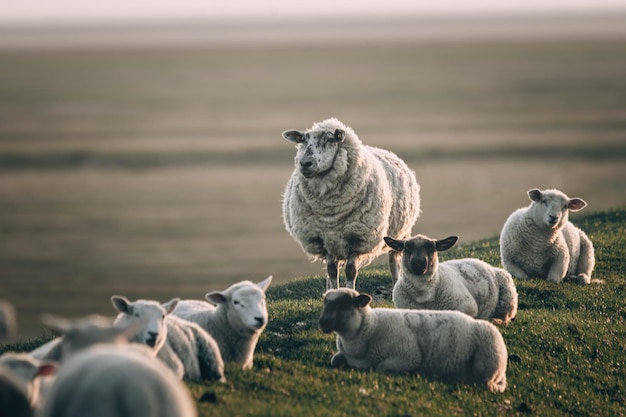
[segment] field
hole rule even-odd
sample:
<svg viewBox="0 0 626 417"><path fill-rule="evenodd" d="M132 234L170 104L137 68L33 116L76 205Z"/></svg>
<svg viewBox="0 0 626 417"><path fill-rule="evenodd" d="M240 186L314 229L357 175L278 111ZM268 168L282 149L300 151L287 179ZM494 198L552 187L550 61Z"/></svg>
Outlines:
<svg viewBox="0 0 626 417"><path fill-rule="evenodd" d="M293 167L294 148L279 135L284 129L308 127L314 122L334 115L355 129L365 143L393 150L413 168L422 187L422 215L414 230L437 238L458 233L463 244L496 236L510 211L527 204L528 188L559 188L590 203L585 212L598 212L626 204L626 37L494 38L465 40L461 34L456 38L426 41L342 42L242 45L210 45L80 48L0 49L0 296L17 304L21 337L41 335L40 314L47 312L74 317L90 313L113 314L109 299L112 294L167 300L175 296L195 298L241 279L260 280L272 274L276 285L323 272L319 264L310 264L296 243L285 233L281 218L281 193ZM312 296L322 292L323 280L314 280Z"/></svg>

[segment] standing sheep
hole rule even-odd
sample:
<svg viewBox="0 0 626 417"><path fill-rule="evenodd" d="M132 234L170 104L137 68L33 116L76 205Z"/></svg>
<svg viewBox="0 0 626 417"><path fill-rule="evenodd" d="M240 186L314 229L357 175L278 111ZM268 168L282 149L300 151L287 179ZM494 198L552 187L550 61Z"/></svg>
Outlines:
<svg viewBox="0 0 626 417"><path fill-rule="evenodd" d="M213 338L197 324L182 319L171 314L179 301L178 297L164 304L149 300L138 300L131 302L125 297L116 295L111 297L112 304L119 313L114 324L125 327L133 323L141 323L141 329L130 341L145 344L156 350L157 358L161 360L181 378L197 381L204 379L224 381L224 364L217 344Z"/></svg>
<svg viewBox="0 0 626 417"><path fill-rule="evenodd" d="M594 249L592 243L585 233L573 225L568 219L569 211L576 212L586 207L587 203L579 198L570 198L559 190L546 190L532 189L527 192L532 203L527 207L518 209L509 216L502 229L500 239L500 249L503 266L516 278L525 279L532 277L546 278L551 282L558 283L567 277L576 280L582 284L591 284L591 275L595 264Z"/></svg>
<svg viewBox="0 0 626 417"><path fill-rule="evenodd" d="M258 339L268 322L268 315L266 307L265 291L271 282L271 276L256 284L249 281L244 281L234 284L224 291L211 292L206 294L206 299L217 306L198 300L184 300L179 302L173 314L186 320L196 323L213 337L217 343L222 357L225 362L235 362L242 365L242 369L251 369L253 364L253 355Z"/></svg>
<svg viewBox="0 0 626 417"><path fill-rule="evenodd" d="M459 237L453 236L440 240L435 240L422 235L417 236L405 241L385 237L385 241L392 249L403 253L400 277L393 288L392 299L397 308L443 310L457 310L479 319L489 319L498 324L508 324L515 316L517 312L518 297L515 285L509 273L503 269L494 267L478 259L460 259L439 263L437 251L444 251L452 247Z"/></svg>
<svg viewBox="0 0 626 417"><path fill-rule="evenodd" d="M455 311L411 310L404 309L370 308L371 296L348 289L326 291L319 327L326 333L335 332L338 351L331 359L331 367L346 366L395 373L403 372L418 373L426 377L447 382L462 382L482 385L495 392L503 392L506 387L507 350L503 338L495 326L485 320L477 320Z"/></svg>
<svg viewBox="0 0 626 417"><path fill-rule="evenodd" d="M295 169L287 184L283 198L283 218L287 231L313 260L321 259L326 263L327 289L339 287L339 270L345 265L346 287L354 289L359 269L388 250L383 241L384 235L402 239L409 237L420 212L419 186L413 173L401 159L389 151L364 145L353 130L334 117L314 124L308 131L288 130L282 133L284 138L296 144ZM398 275L399 253L391 252L389 256L389 264L394 282Z"/></svg>

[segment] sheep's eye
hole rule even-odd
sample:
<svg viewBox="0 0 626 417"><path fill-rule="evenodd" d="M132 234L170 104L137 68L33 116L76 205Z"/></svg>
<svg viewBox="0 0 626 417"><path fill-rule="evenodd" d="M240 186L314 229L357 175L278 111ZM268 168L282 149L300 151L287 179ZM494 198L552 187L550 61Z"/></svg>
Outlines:
<svg viewBox="0 0 626 417"><path fill-rule="evenodd" d="M133 313L133 316L138 318L139 316L139 314L137 313Z"/></svg>
<svg viewBox="0 0 626 417"><path fill-rule="evenodd" d="M240 305L241 303L239 301L235 300L233 302L234 305Z"/></svg>

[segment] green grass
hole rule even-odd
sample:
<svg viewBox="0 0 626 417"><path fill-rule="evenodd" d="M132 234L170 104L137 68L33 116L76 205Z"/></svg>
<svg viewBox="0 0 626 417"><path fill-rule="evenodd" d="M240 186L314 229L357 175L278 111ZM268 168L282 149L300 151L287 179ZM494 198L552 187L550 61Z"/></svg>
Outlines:
<svg viewBox="0 0 626 417"><path fill-rule="evenodd" d="M595 246L597 263L594 277L605 280L605 284L582 286L571 283L554 285L541 280L517 281L520 308L516 320L509 326L501 329L509 351L508 388L503 394L493 394L475 386L451 385L426 380L416 375L390 375L354 370L334 370L328 365L335 350L334 337L321 332L317 325L324 283L322 276L303 278L268 289L270 322L257 347L253 371L244 371L227 364L225 384L189 384L201 416L423 416L466 416L532 415L553 416L622 416L626 414L626 308L626 285L623 278L626 271L626 207L606 211L577 216L575 223L589 234ZM379 295L376 306L390 306L389 289L390 275L384 267L364 269L358 281L360 291ZM498 239L494 238L462 245L444 254L446 259L469 256L481 258L493 264L499 265ZM30 350L48 336L0 349Z"/></svg>

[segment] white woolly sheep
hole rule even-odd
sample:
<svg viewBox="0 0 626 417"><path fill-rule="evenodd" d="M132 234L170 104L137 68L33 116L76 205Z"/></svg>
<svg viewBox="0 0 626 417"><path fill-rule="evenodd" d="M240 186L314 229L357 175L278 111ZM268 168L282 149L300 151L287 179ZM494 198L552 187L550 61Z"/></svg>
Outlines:
<svg viewBox="0 0 626 417"><path fill-rule="evenodd" d="M194 381L205 379L224 381L224 364L217 344L213 338L198 325L170 314L179 302L178 297L164 304L149 300L137 300L133 302L122 296L111 296L111 302L119 313L115 321L116 325L126 326L132 323L138 322L142 323L141 329L130 341L148 345L157 351L157 357L165 363L176 374L181 378L185 378Z"/></svg>
<svg viewBox="0 0 626 417"><path fill-rule="evenodd" d="M500 239L500 249L503 266L516 278L523 279L534 277L545 278L551 282L558 283L567 278L575 280L582 284L591 284L591 276L595 263L593 244L584 232L568 221L569 211L576 212L586 207L587 203L579 198L570 198L560 190L546 190L532 189L527 192L531 202L529 206L518 209L509 216L502 229Z"/></svg>
<svg viewBox="0 0 626 417"><path fill-rule="evenodd" d="M287 230L313 260L321 260L326 263L327 289L339 287L339 270L345 266L346 284L347 288L354 288L359 269L389 250L383 242L384 235L402 239L409 237L420 212L419 186L413 173L401 159L389 151L364 145L353 130L334 117L314 124L308 131L290 130L283 132L283 137L296 144L295 169L287 184L283 197L283 219ZM399 258L397 252L389 252L389 264L393 279L397 280Z"/></svg>
<svg viewBox="0 0 626 417"><path fill-rule="evenodd" d="M32 417L35 415L35 411L31 404L22 384L19 380L19 378L9 371L5 370L0 367L0 415L9 417Z"/></svg>
<svg viewBox="0 0 626 417"><path fill-rule="evenodd" d="M134 417L139 415L149 417L197 417L195 405L188 390L165 365L151 356L152 350L145 346L123 344L127 337L138 330L133 324L125 330L114 326L105 328L100 321L93 326L80 325L76 328L73 322L48 320L46 324L62 334L63 351L69 354L58 373L54 384L44 405L42 417L82 417L87 415L97 417ZM95 345L85 345L90 339ZM105 343L107 339L116 344Z"/></svg>
<svg viewBox="0 0 626 417"><path fill-rule="evenodd" d="M217 342L222 358L226 362L234 362L242 365L243 370L252 368L254 351L259 337L266 326L268 321L268 316L265 298L265 291L271 283L272 277L270 276L257 284L249 281L244 281L234 284L224 291L215 291L206 294L206 299L214 305L198 300L184 300L179 302L172 314L198 324L203 329L207 331Z"/></svg>
<svg viewBox="0 0 626 417"><path fill-rule="evenodd" d="M17 323L15 309L11 303L7 301L0 300L0 343L7 342L14 340L17 334Z"/></svg>
<svg viewBox="0 0 626 417"><path fill-rule="evenodd" d="M40 361L34 358L27 353L19 352L6 352L0 356L0 368L13 374L25 393L32 407L36 408L40 406L41 398L45 398L45 392L52 379L47 377L54 374L58 366L54 363L46 361Z"/></svg>
<svg viewBox="0 0 626 417"><path fill-rule="evenodd" d="M515 285L511 276L506 270L494 267L481 260L470 258L460 259L439 263L437 251L444 251L452 247L459 237L453 236L440 240L435 240L423 235L418 235L406 241L385 237L385 242L394 250L402 253L402 266L400 276L393 289L392 297L395 307L410 309L457 310L479 319L489 319L498 324L508 324L515 316L517 312L518 297Z"/></svg>
<svg viewBox="0 0 626 417"><path fill-rule="evenodd" d="M331 367L347 367L395 373L417 373L425 377L446 382L462 382L485 386L493 392L503 392L506 387L507 350L503 338L495 326L487 321L475 319L456 311L414 310L404 309L370 308L371 296L348 289L328 290L324 296L324 304L320 319L320 329L326 333L335 332L338 351L331 359Z"/></svg>

